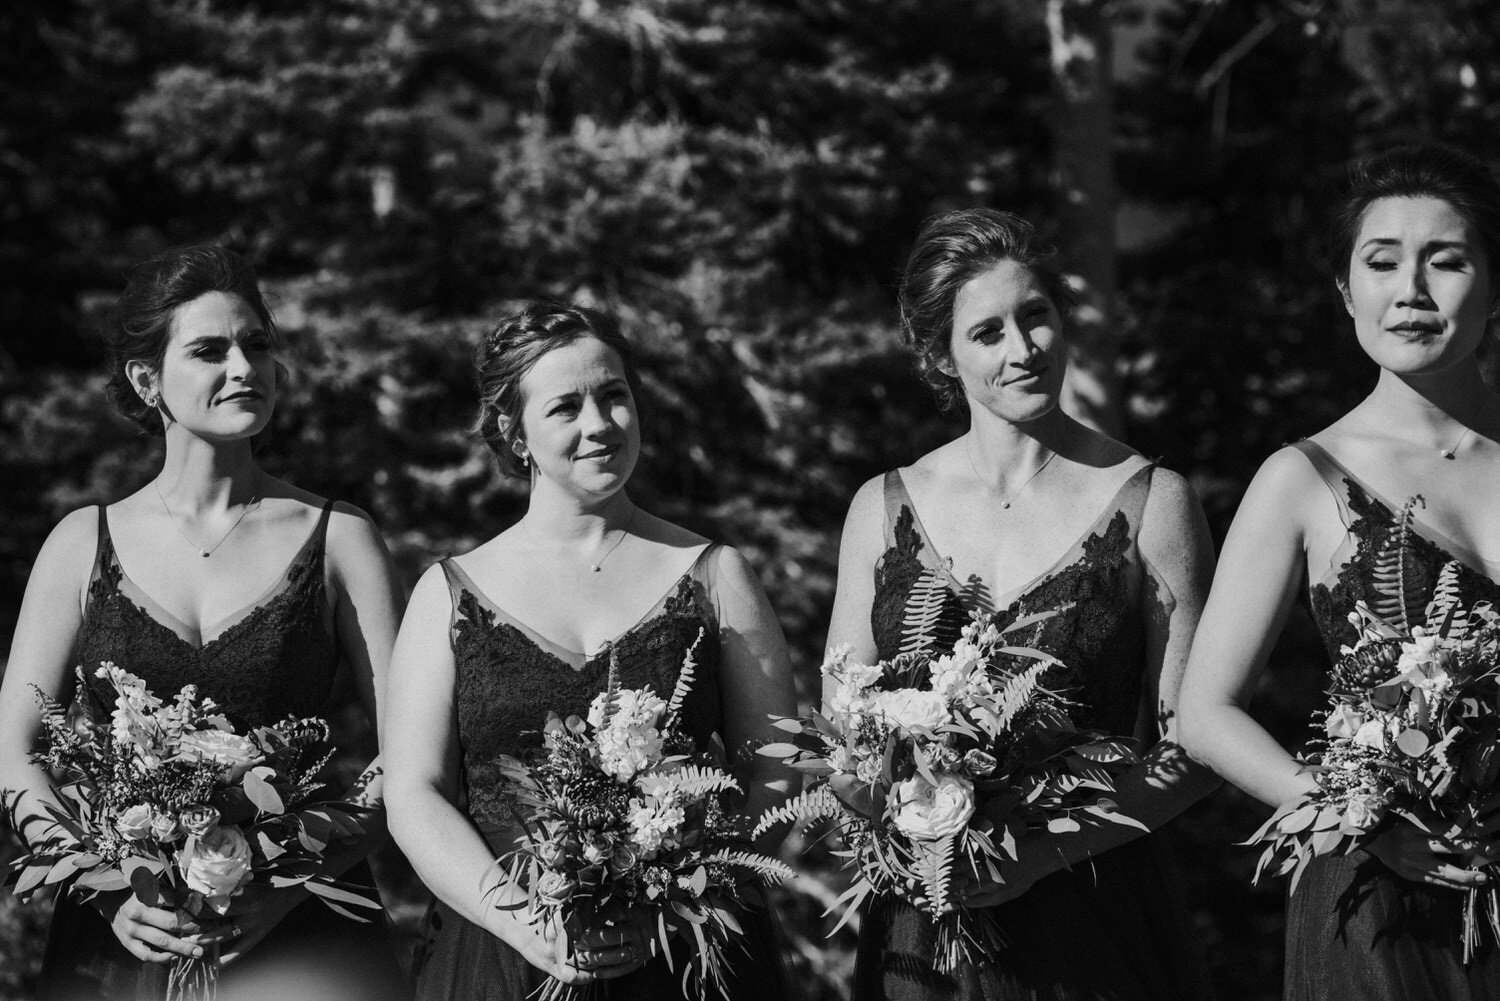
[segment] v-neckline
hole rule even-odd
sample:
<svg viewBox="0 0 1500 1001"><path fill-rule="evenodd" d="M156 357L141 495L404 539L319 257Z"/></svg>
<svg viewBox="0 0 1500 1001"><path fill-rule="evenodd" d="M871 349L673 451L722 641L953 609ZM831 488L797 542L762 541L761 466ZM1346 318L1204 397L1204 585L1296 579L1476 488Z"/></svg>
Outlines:
<svg viewBox="0 0 1500 1001"><path fill-rule="evenodd" d="M103 514L110 561L120 581L129 582L129 593L121 589L118 580L114 586L115 593L144 618L174 637L185 647L200 655L218 644L261 611L271 607L290 591L286 586L288 579L319 534L322 523L321 516L310 533L283 569L256 598L196 632L183 620L168 610L136 581L124 568L108 524L107 506Z"/></svg>
<svg viewBox="0 0 1500 1001"><path fill-rule="evenodd" d="M1055 561L1003 600L992 599L989 608L981 610L988 614L995 614L1012 607L1034 590L1078 560L1086 543L1101 532L1101 527L1107 523L1120 508L1119 500L1134 482L1144 474L1155 468L1155 464L1148 462L1126 478L1083 532L1062 553ZM923 543L928 547L940 571L947 579L951 591L960 597L974 591L955 576L951 559L942 555L933 544L899 469L894 472L901 492L901 501L912 514L914 526Z"/></svg>
<svg viewBox="0 0 1500 1001"><path fill-rule="evenodd" d="M657 618L663 606L679 593L686 582L690 580L707 555L714 547L713 542L704 545L689 565L655 601L630 625L602 643L599 649L591 654L575 650L555 641L506 610L481 589L456 561L448 560L449 565L458 573L460 587L472 595L478 603L505 625L517 632L537 649L577 673L586 670L590 664L597 661L611 648L618 645Z"/></svg>
<svg viewBox="0 0 1500 1001"><path fill-rule="evenodd" d="M1416 535L1439 551L1442 556L1493 582L1499 583L1490 567L1500 570L1500 562L1491 563L1476 551L1455 541L1445 533L1419 518L1414 509L1411 521ZM1384 510L1389 521L1394 525L1399 519L1398 508L1394 507L1385 496L1372 488L1320 444L1307 439L1307 443L1318 449L1329 463L1346 481L1346 486L1356 487ZM1348 559L1333 568L1333 579L1337 579ZM1330 564L1340 553L1336 550Z"/></svg>

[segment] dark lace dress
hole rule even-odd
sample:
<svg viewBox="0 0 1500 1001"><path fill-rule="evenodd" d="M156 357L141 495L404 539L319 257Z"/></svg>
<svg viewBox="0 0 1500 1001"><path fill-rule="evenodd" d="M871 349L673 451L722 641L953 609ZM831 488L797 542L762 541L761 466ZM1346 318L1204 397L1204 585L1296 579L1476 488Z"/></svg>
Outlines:
<svg viewBox="0 0 1500 1001"><path fill-rule="evenodd" d="M215 701L238 729L326 712L338 660L337 644L329 625L324 576L324 546L331 503L282 576L251 605L203 633L212 635L204 641L137 587L121 567L112 543L105 508L100 508L97 556L75 654L89 677L90 692L77 693L85 712L112 705L112 690L91 672L106 660L144 679L155 694L168 698L190 682ZM380 921L362 924L342 918L314 899L297 906L247 956L224 969L219 981L219 1001L268 998L381 999L405 996L391 943ZM42 967L39 996L50 1001L146 1001L165 997L170 964L144 963L127 952L94 907L59 897ZM368 869L361 864L345 875L350 882L371 885Z"/></svg>
<svg viewBox="0 0 1500 1001"><path fill-rule="evenodd" d="M1366 852L1357 851L1348 856L1313 860L1288 899L1285 998L1289 1001L1463 1001L1467 999L1500 999L1500 951L1485 930L1477 956L1466 966L1462 961L1460 891L1403 880ZM1379 497L1315 443L1303 441L1294 445L1312 462L1333 493L1348 534L1322 578L1311 585L1309 596L1313 615L1331 657L1357 638L1347 617L1359 600L1370 600L1374 557L1397 526L1401 507ZM1500 604L1500 588L1480 557L1418 523L1411 541L1423 593L1430 593L1444 564L1456 559L1461 563L1459 586L1465 606L1484 599Z"/></svg>
<svg viewBox="0 0 1500 1001"><path fill-rule="evenodd" d="M501 756L516 756L537 745L548 713L585 715L594 697L605 688L610 658L605 654L586 657L553 643L493 604L452 559L443 561L453 605L451 636L456 671L455 709L460 752L460 784L468 815L497 855L508 847L515 828L504 800L499 764ZM649 687L665 698L674 688L685 654L696 644L697 680L683 712L687 728L700 743L724 728L718 675L720 658L715 547L711 545L638 622L612 642L623 687ZM430 908L416 962L417 996L424 1001L522 1001L550 979L505 942L473 924L438 899ZM770 911L756 910L742 916L744 951L728 955L733 971L730 998L736 1001L768 1001L796 996L783 959L779 933ZM678 955L673 973L661 958L626 976L596 983L593 996L611 1001L664 1001L681 997L682 955Z"/></svg>
<svg viewBox="0 0 1500 1001"><path fill-rule="evenodd" d="M1158 836L1138 838L1074 868L1042 878L1020 897L992 908L1006 944L992 955L950 975L935 973L931 919L901 901L883 901L867 911L860 936L851 1001L934 1001L940 999L999 1001L1201 1001L1212 997L1201 959L1195 950L1180 887ZM996 608L995 621L1003 627L1026 614L1062 607L1025 641L1060 658L1064 667L1054 678L1075 700L1078 726L1127 735L1136 733L1143 700L1146 633L1144 591L1150 584L1135 542L1154 467L1147 464L1129 478L1084 535L1047 572ZM941 601L939 644L952 644L975 601L971 587L957 580L928 540L897 471L885 479L887 548L876 568L872 626L880 658L898 653L907 616L931 616L930 602ZM1025 530L998 518L996 531Z"/></svg>

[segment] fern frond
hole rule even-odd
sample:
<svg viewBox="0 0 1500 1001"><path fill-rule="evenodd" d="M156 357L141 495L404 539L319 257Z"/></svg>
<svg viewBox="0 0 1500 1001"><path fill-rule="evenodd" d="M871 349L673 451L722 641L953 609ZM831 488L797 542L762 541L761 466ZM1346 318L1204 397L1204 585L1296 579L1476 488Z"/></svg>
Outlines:
<svg viewBox="0 0 1500 1001"><path fill-rule="evenodd" d="M779 859L746 851L730 849L722 849L706 857L704 861L719 861L736 867L750 870L760 877L775 882L792 879L796 874L796 870Z"/></svg>
<svg viewBox="0 0 1500 1001"><path fill-rule="evenodd" d="M1049 662L1041 662L1008 680L998 698L998 729L1002 732L1009 729L1016 715L1026 707L1042 688L1040 681L1042 674L1052 666Z"/></svg>
<svg viewBox="0 0 1500 1001"><path fill-rule="evenodd" d="M1421 495L1415 495L1404 506L1394 530L1376 555L1372 571L1372 595L1369 603L1372 610L1383 619L1396 625L1408 635L1414 626L1422 624L1420 618L1426 605L1420 592L1421 578L1412 549L1413 522L1416 507L1426 503Z"/></svg>
<svg viewBox="0 0 1500 1001"><path fill-rule="evenodd" d="M619 693L620 692L618 658L615 646L612 642L608 644L609 656L605 694L600 729L608 727L610 721L617 710Z"/></svg>
<svg viewBox="0 0 1500 1001"><path fill-rule="evenodd" d="M696 765L687 765L668 776L671 786L684 795L694 798L709 794L739 789L739 783L731 776L715 768L707 768Z"/></svg>
<svg viewBox="0 0 1500 1001"><path fill-rule="evenodd" d="M945 577L939 571L925 567L913 585L906 603L906 611L902 621L900 653L921 654L936 645L938 631L944 626L944 614L950 595Z"/></svg>
<svg viewBox="0 0 1500 1001"><path fill-rule="evenodd" d="M1446 626L1445 636L1454 639L1461 639L1468 629L1468 613L1464 607L1459 582L1460 564L1456 561L1450 561L1443 566L1425 612L1424 621L1427 628L1434 629Z"/></svg>
<svg viewBox="0 0 1500 1001"><path fill-rule="evenodd" d="M956 838L950 836L931 843L929 849L920 853L913 867L923 886L923 891L934 913L941 913L946 910L950 891L951 873Z"/></svg>
<svg viewBox="0 0 1500 1001"><path fill-rule="evenodd" d="M779 823L806 821L839 817L844 811L842 804L827 785L821 785L805 790L789 801L764 813L755 826L752 836L757 837Z"/></svg>
<svg viewBox="0 0 1500 1001"><path fill-rule="evenodd" d="M705 634L705 630L701 626L695 638L684 655L683 663L671 696L664 716L663 731L668 733L674 729L679 718L686 699L696 679L696 664L695 653ZM612 649L611 664L612 675L616 664Z"/></svg>

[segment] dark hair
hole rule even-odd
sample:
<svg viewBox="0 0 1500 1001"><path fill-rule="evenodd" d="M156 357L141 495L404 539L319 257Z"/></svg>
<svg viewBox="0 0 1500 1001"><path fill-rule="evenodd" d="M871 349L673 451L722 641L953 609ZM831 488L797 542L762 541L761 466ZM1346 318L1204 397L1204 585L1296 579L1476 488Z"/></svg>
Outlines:
<svg viewBox="0 0 1500 1001"><path fill-rule="evenodd" d="M1500 277L1500 187L1483 162L1465 152L1445 145L1427 144L1398 147L1351 165L1348 185L1333 224L1330 243L1331 265L1341 287L1347 285L1354 244L1366 212L1379 199L1428 197L1444 200L1476 230L1484 250L1492 284Z"/></svg>
<svg viewBox="0 0 1500 1001"><path fill-rule="evenodd" d="M177 309L212 291L237 296L252 309L275 345L277 336L274 321L264 300L254 268L244 257L217 245L199 245L165 251L131 268L124 290L111 313L104 334L110 369L108 388L117 409L152 435L163 434L162 414L142 400L125 372L128 361L144 360L159 373L170 338L173 320ZM278 380L285 370L277 363Z"/></svg>
<svg viewBox="0 0 1500 1001"><path fill-rule="evenodd" d="M614 350L621 360L632 394L639 395L633 350L613 317L598 310L551 300L538 300L501 319L482 338L475 352L476 379L480 403L478 414L468 433L492 451L503 474L528 479L527 464L513 452L513 445L520 437L522 412L525 402L521 389L522 379L546 353L582 339L594 338Z"/></svg>
<svg viewBox="0 0 1500 1001"><path fill-rule="evenodd" d="M969 280L1008 259L1030 270L1061 315L1066 314L1077 298L1063 275L1050 263L1054 250L1040 241L1032 225L1014 214L986 208L953 210L930 218L924 223L906 264L898 292L904 338L915 356L918 373L933 389L944 412L961 412L965 405L959 380L941 370L943 363L949 360L954 308L958 292Z"/></svg>

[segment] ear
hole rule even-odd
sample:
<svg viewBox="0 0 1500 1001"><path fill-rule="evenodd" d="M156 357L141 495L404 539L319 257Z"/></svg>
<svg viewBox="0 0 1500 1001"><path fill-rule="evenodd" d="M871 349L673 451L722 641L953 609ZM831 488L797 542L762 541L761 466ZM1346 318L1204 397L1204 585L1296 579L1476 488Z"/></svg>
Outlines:
<svg viewBox="0 0 1500 1001"><path fill-rule="evenodd" d="M958 379L956 368L952 358L951 353L945 352L939 356L934 365L935 370L948 377Z"/></svg>
<svg viewBox="0 0 1500 1001"><path fill-rule="evenodd" d="M1354 314L1351 293L1347 281L1342 279L1336 279L1336 286L1338 289L1345 308L1352 318Z"/></svg>
<svg viewBox="0 0 1500 1001"><path fill-rule="evenodd" d="M125 374L127 379L143 401L151 405L157 396L157 374L147 362L139 359L125 362Z"/></svg>

